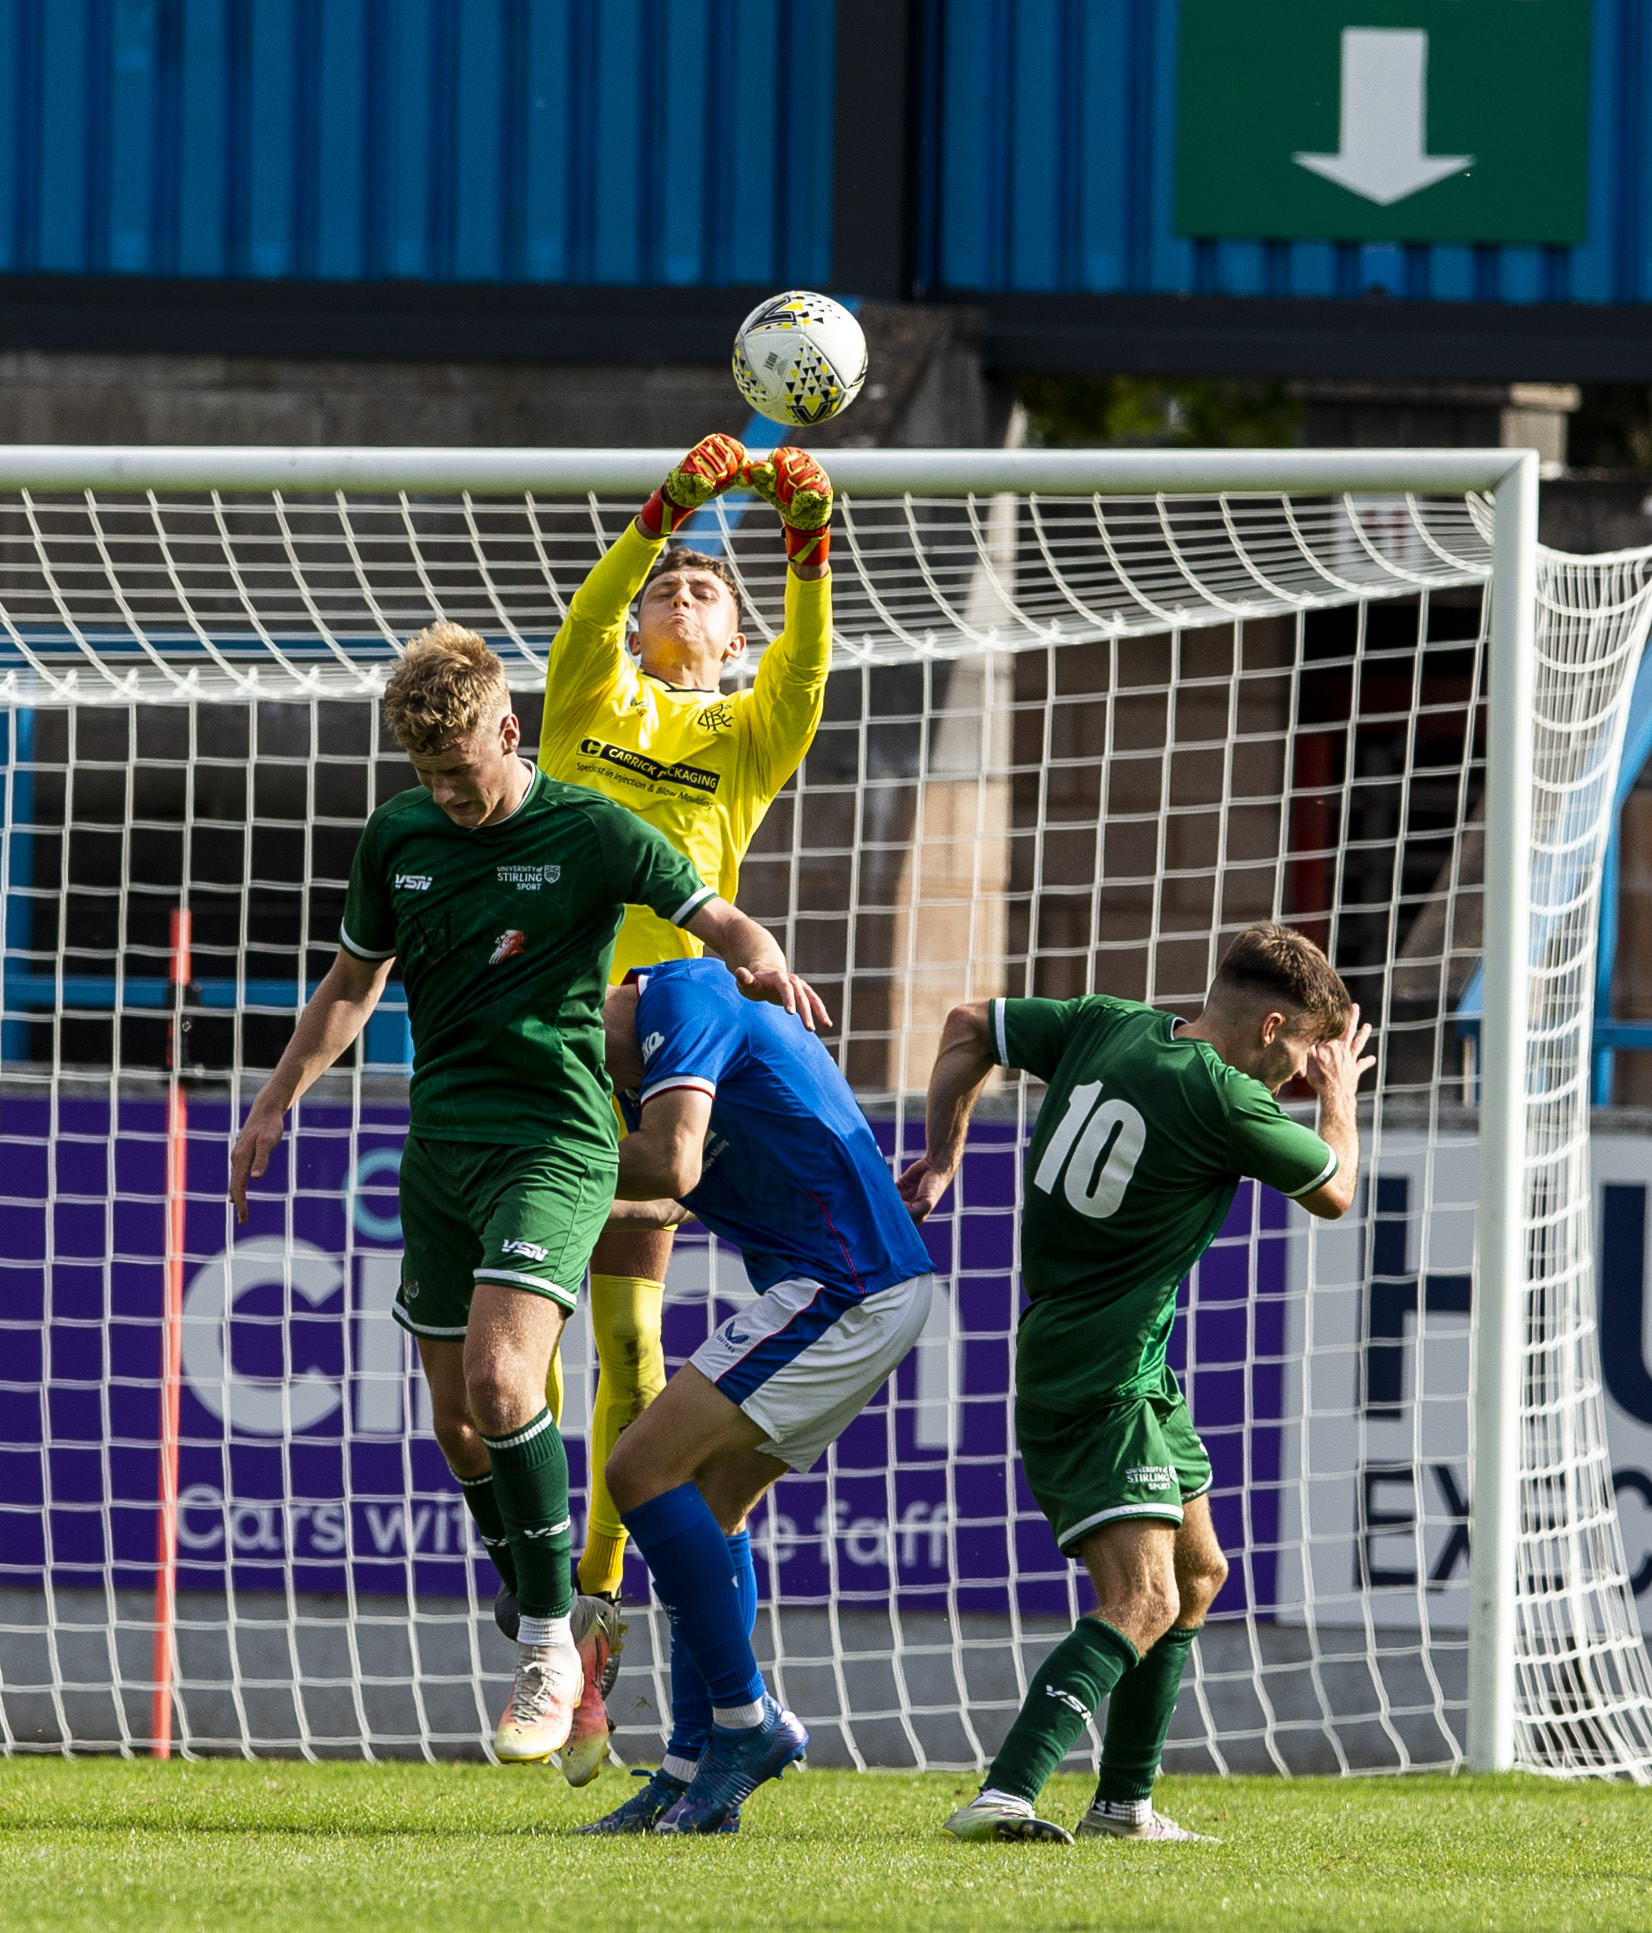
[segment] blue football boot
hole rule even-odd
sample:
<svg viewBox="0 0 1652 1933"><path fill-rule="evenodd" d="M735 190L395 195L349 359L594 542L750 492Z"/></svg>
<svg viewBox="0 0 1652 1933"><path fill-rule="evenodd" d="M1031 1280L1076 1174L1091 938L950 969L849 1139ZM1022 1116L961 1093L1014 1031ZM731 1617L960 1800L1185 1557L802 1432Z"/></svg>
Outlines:
<svg viewBox="0 0 1652 1933"><path fill-rule="evenodd" d="M648 1781L612 1812L577 1829L584 1835L641 1834L653 1832L660 1817L687 1791L686 1783L660 1769L649 1774L637 1768L631 1776L644 1779Z"/></svg>
<svg viewBox="0 0 1652 1933"><path fill-rule="evenodd" d="M663 1815L687 1789L686 1783L661 1769L650 1773L634 1768L632 1777L646 1779L647 1783L611 1813L577 1829L580 1834L593 1835L652 1833ZM723 1834L739 1831L740 1814L737 1806L719 1829Z"/></svg>
<svg viewBox="0 0 1652 1933"><path fill-rule="evenodd" d="M713 1726L696 1774L683 1794L660 1819L654 1830L662 1834L711 1834L726 1830L742 1804L760 1784L780 1776L789 1766L801 1760L808 1744L808 1734L798 1719L765 1694L762 1720L756 1727L735 1730Z"/></svg>

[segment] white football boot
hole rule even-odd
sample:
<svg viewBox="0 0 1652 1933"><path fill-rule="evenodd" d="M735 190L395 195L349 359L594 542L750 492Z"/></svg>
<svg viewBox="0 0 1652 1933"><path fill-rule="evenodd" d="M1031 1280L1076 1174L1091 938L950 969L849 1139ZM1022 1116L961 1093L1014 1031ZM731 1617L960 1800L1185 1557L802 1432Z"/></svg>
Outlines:
<svg viewBox="0 0 1652 1933"><path fill-rule="evenodd" d="M621 1651L628 1625L619 1615L618 1606L605 1597L580 1594L575 1598L571 1616L573 1632L583 1672L583 1692L572 1719L570 1732L560 1760L565 1781L577 1789L595 1780L607 1756L612 1728L603 1695L613 1682L610 1667Z"/></svg>
<svg viewBox="0 0 1652 1933"><path fill-rule="evenodd" d="M1219 1839L1189 1831L1155 1809L1149 1808L1144 1819L1107 1811L1100 1806L1093 1805L1078 1822L1075 1832L1078 1838L1112 1837L1117 1839L1192 1842L1219 1844Z"/></svg>
<svg viewBox="0 0 1652 1933"><path fill-rule="evenodd" d="M534 1763L548 1760L565 1747L585 1685L579 1649L570 1645L556 1648L519 1646L519 1656L510 1697L495 1734L492 1750L502 1763Z"/></svg>
<svg viewBox="0 0 1652 1933"><path fill-rule="evenodd" d="M1071 1845L1074 1836L1060 1825L1038 1818L1026 1802L980 1796L957 1811L944 1824L942 1830L965 1841L1049 1841Z"/></svg>

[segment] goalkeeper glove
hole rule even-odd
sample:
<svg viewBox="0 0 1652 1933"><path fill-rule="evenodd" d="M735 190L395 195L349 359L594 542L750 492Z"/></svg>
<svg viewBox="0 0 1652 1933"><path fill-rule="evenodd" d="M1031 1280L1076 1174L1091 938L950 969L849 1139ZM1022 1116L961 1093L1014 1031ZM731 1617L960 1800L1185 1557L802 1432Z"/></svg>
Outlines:
<svg viewBox="0 0 1652 1933"><path fill-rule="evenodd" d="M747 464L746 478L752 490L769 502L781 516L789 563L801 566L825 565L828 558L833 495L831 481L813 456L798 447L782 446L774 450L769 460Z"/></svg>
<svg viewBox="0 0 1652 1933"><path fill-rule="evenodd" d="M646 535L656 540L670 537L684 520L742 478L747 456L742 444L735 438L719 433L703 438L670 473L639 513L638 521Z"/></svg>

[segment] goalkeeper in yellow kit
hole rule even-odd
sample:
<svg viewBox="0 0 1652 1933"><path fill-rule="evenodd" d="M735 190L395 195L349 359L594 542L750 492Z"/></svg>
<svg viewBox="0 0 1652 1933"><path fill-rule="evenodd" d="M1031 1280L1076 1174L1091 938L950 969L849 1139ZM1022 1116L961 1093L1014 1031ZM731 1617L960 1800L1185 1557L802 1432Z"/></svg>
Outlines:
<svg viewBox="0 0 1652 1933"><path fill-rule="evenodd" d="M813 456L788 446L753 464L735 438L714 434L691 450L580 586L550 652L539 764L553 778L594 787L649 821L729 900L735 896L740 861L769 806L806 753L821 717L832 642L828 547L832 486ZM593 1253L590 1306L601 1372L590 1443L590 1515L578 1576L581 1592L613 1597L619 1590L626 1534L603 1481L604 1465L620 1433L665 1386L661 1317L671 1231L609 1228ZM720 679L745 652L737 581L726 562L671 542L681 522L734 484L754 489L781 515L788 555L784 629L766 650L750 688L724 695ZM698 942L645 908L631 907L617 938L611 974L617 984L631 967L701 952ZM553 1363L552 1408L560 1415L560 1375ZM632 600L637 600L635 629L626 635Z"/></svg>

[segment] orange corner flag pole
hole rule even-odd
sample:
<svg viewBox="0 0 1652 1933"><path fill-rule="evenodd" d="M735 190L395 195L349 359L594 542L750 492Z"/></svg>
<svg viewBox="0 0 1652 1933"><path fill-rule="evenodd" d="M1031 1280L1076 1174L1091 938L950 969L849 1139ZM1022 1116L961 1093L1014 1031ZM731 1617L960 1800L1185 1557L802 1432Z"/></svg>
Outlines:
<svg viewBox="0 0 1652 1933"><path fill-rule="evenodd" d="M187 1174L187 1097L182 1085L182 1008L191 973L191 914L181 907L171 913L171 1021L168 1057L164 1304L162 1329L160 1442L151 1717L152 1756L170 1759L172 1749L181 1374L181 1349Z"/></svg>

